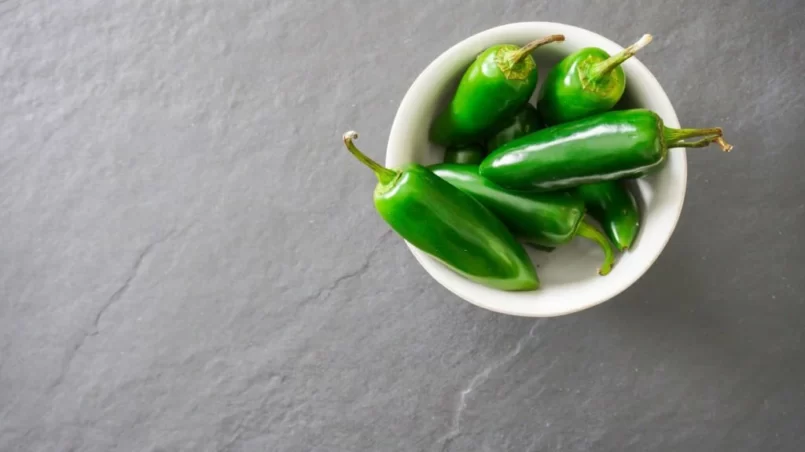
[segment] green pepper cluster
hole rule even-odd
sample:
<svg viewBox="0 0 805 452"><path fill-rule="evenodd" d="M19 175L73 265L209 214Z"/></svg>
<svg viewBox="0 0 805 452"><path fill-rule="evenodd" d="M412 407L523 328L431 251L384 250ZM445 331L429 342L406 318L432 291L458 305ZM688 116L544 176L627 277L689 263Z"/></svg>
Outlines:
<svg viewBox="0 0 805 452"><path fill-rule="evenodd" d="M374 171L379 181L374 193L375 207L383 219L404 239L464 277L486 286L509 291L537 290L540 284L534 266L523 247L524 243L548 252L580 236L598 243L605 255L598 273L608 275L615 261L615 249L625 253L634 243L640 231L640 210L626 182L649 173L665 161L669 148L719 146L725 151L731 150L720 128L688 129L668 128L656 113L646 109L613 110L626 89L626 74L620 65L651 41L650 34L613 56L596 47L584 48L567 56L549 71L535 106L530 103L537 87L538 67L530 52L543 45L564 41L563 35L552 35L521 46L506 44L493 46L480 53L464 73L451 99L431 124L429 140L445 148L444 162L427 167L412 163L398 169L385 168L361 153L354 144L355 131L344 134L345 147ZM588 218L596 221L602 232Z"/></svg>

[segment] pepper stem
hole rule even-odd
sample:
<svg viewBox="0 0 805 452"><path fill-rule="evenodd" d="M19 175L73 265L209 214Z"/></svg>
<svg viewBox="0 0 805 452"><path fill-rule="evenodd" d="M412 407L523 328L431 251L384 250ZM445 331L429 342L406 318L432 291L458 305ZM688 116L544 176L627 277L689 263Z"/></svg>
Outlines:
<svg viewBox="0 0 805 452"><path fill-rule="evenodd" d="M693 148L707 147L709 144L714 143L718 144L724 152L728 152L732 150L733 146L727 143L723 138L723 132L721 128L685 129L675 129L665 127L663 133L663 138L668 148L678 147ZM703 137L703 139L690 142L684 140L690 138L696 138Z"/></svg>
<svg viewBox="0 0 805 452"><path fill-rule="evenodd" d="M699 140L693 141L681 141L673 145L669 145L669 147L697 148L701 148L706 147L715 142L720 138L716 136L710 136Z"/></svg>
<svg viewBox="0 0 805 452"><path fill-rule="evenodd" d="M721 148L723 152L729 152L733 150L733 146L726 142L723 138L724 137L719 137L714 140Z"/></svg>
<svg viewBox="0 0 805 452"><path fill-rule="evenodd" d="M604 261L602 265L599 269L599 274L603 276L610 272L614 262L614 254L613 249L609 241L601 232L585 221L580 223L576 234L593 241L599 245L604 253Z"/></svg>
<svg viewBox="0 0 805 452"><path fill-rule="evenodd" d="M398 173L395 171L384 167L373 160L364 154L354 145L353 141L359 137L358 133L354 131L349 131L343 134L343 141L347 149L360 161L370 168L375 174L381 184L389 184L397 177Z"/></svg>
<svg viewBox="0 0 805 452"><path fill-rule="evenodd" d="M606 75L627 60L633 56L640 50L651 42L654 38L649 34L644 34L638 41L605 60L597 63L591 66L588 72L588 80L594 82Z"/></svg>
<svg viewBox="0 0 805 452"><path fill-rule="evenodd" d="M565 36L561 34L555 34L557 35L552 35L530 42L518 50L514 53L511 59L511 64L515 64L522 60L528 54L535 49L543 45L554 42L560 42L565 40Z"/></svg>

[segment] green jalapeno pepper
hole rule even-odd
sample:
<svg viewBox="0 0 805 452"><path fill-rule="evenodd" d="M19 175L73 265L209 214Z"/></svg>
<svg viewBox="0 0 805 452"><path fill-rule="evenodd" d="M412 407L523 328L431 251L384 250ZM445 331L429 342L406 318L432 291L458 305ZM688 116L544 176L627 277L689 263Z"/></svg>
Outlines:
<svg viewBox="0 0 805 452"><path fill-rule="evenodd" d="M532 42L522 47L507 44L492 46L478 55L463 75L453 97L447 106L436 118L431 126L430 135L431 141L439 145L447 146L472 142L482 137L500 119L512 114L530 99L536 87L538 76L537 66L530 52L541 45L564 40L564 35L554 35Z"/></svg>
<svg viewBox="0 0 805 452"><path fill-rule="evenodd" d="M733 148L722 139L722 130L718 128L696 129L677 129L665 127L661 118L654 112L643 109L612 111L543 129L508 143L489 154L480 165L480 175L507 189L538 191L549 191L575 187L580 185L643 175L661 164L666 158L669 148L684 147L692 148L705 147L714 142L718 144L727 152ZM684 141L694 137L705 137L696 141Z"/></svg>
<svg viewBox="0 0 805 452"><path fill-rule="evenodd" d="M447 163L478 164L482 161L486 153L482 146L479 144L469 144L467 145L462 145L452 146L446 149L443 161Z"/></svg>
<svg viewBox="0 0 805 452"><path fill-rule="evenodd" d="M583 201L590 215L597 220L611 241L622 251L629 249L638 233L640 222L638 208L635 198L622 181L606 181L579 186L577 192Z"/></svg>
<svg viewBox="0 0 805 452"><path fill-rule="evenodd" d="M360 161L373 170L379 181L374 191L374 204L381 217L390 225L393 230L412 245L435 258L457 273L473 281L498 289L512 291L534 290L538 288L539 282L533 264L522 246L507 229L505 225L480 203L470 196L443 180L428 169L418 164L409 164L399 171L385 168L359 151L352 141L357 138L356 132L346 132L343 138L345 146Z"/></svg>
<svg viewBox="0 0 805 452"><path fill-rule="evenodd" d="M614 107L624 93L626 82L624 71L620 65L651 41L651 35L644 35L638 42L611 56L598 47L587 47L571 54L552 68L541 88L538 108L546 123L552 125L580 119L595 114L607 111Z"/></svg>
<svg viewBox="0 0 805 452"><path fill-rule="evenodd" d="M536 131L543 127L543 122L535 107L527 102L516 114L501 121L492 129L497 131L487 142L487 149L492 151L508 142Z"/></svg>
<svg viewBox="0 0 805 452"><path fill-rule="evenodd" d="M603 275L609 273L614 259L612 247L603 234L584 221L585 211L584 200L570 193L515 193L507 191L480 176L476 165L458 164L438 164L430 167L435 174L476 199L498 217L517 238L544 249L567 243L577 235L593 240L603 249L605 260L598 272Z"/></svg>

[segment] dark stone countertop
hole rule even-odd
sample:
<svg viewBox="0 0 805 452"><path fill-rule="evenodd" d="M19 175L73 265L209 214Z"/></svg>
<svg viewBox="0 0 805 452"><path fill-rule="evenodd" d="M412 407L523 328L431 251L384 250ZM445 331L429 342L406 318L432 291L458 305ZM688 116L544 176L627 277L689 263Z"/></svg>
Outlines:
<svg viewBox="0 0 805 452"><path fill-rule="evenodd" d="M801 451L805 433L805 373L803 337L805 322L805 179L804 4L800 1L625 1L621 2L355 1L35 1L0 0L0 349L0 451L555 451ZM690 151L687 201L674 236L652 270L617 299L573 316L538 320L496 315L459 300L431 279L375 213L370 199L375 180L341 148L340 133L353 128L362 132L361 148L380 159L397 106L411 82L434 57L466 36L500 24L531 20L558 21L591 29L623 44L651 32L656 40L639 57L658 76L684 124L721 124L736 150L727 156L713 149Z"/></svg>

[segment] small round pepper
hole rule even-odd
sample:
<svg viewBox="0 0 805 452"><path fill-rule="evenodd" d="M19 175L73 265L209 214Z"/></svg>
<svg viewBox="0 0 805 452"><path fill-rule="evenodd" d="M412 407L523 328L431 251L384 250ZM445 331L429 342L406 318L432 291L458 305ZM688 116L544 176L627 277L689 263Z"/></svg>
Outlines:
<svg viewBox="0 0 805 452"><path fill-rule="evenodd" d="M620 65L653 40L651 35L646 34L637 42L612 56L600 48L594 47L584 48L569 55L552 68L541 88L538 107L543 118L547 124L553 125L571 121L607 111L614 107L625 91L626 79L624 71Z"/></svg>
<svg viewBox="0 0 805 452"><path fill-rule="evenodd" d="M433 143L444 146L469 143L483 137L496 122L512 114L530 99L537 85L538 73L536 62L530 54L535 48L550 43L564 40L564 35L553 35L534 41L522 47L508 44L498 45L490 47L477 56L463 75L453 97L447 106L435 119L430 130L430 138Z"/></svg>

